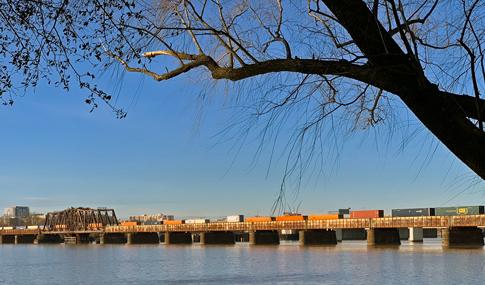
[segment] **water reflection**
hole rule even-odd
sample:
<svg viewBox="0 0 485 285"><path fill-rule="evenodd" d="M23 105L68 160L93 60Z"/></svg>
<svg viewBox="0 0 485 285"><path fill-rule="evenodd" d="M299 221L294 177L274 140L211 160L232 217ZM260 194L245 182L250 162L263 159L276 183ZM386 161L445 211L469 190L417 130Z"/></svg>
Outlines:
<svg viewBox="0 0 485 285"><path fill-rule="evenodd" d="M84 245L80 246L58 245L0 245L0 273L2 284L18 284L22 283L49 284L123 283L136 284L313 284L399 284L431 283L458 284L483 283L484 275L485 257L483 248L442 248L440 239L425 239L424 243L411 243L403 240L401 246L367 246L366 241L346 241L333 246L299 246L298 242L283 242L278 246L249 246L248 242L229 246L173 245Z"/></svg>

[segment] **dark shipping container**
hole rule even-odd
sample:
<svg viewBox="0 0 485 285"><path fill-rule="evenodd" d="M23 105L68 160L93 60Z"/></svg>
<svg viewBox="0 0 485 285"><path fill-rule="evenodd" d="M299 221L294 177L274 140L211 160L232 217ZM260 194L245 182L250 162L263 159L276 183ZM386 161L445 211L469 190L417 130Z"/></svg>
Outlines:
<svg viewBox="0 0 485 285"><path fill-rule="evenodd" d="M384 216L384 210L365 210L361 211L350 211L350 218L379 218Z"/></svg>
<svg viewBox="0 0 485 285"><path fill-rule="evenodd" d="M484 206L460 206L456 207L439 207L435 208L435 212L436 216L442 216L463 215L469 215L484 214Z"/></svg>
<svg viewBox="0 0 485 285"><path fill-rule="evenodd" d="M391 217L403 217L422 216L435 216L435 208L411 208L409 209L391 209Z"/></svg>
<svg viewBox="0 0 485 285"><path fill-rule="evenodd" d="M162 223L159 221L146 221L142 224L145 225L158 225Z"/></svg>

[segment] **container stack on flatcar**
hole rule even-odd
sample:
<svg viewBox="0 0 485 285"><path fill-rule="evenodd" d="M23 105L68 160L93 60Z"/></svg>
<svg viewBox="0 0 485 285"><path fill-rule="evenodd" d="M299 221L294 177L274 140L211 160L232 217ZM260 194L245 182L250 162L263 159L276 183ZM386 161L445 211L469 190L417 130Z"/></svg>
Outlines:
<svg viewBox="0 0 485 285"><path fill-rule="evenodd" d="M246 218L246 222L260 222L275 221L275 217L248 217L250 218Z"/></svg>
<svg viewBox="0 0 485 285"><path fill-rule="evenodd" d="M359 211L350 211L350 218L379 218L384 216L384 210L363 210Z"/></svg>
<svg viewBox="0 0 485 285"><path fill-rule="evenodd" d="M186 219L185 222L185 224L195 224L206 223L210 223L210 219Z"/></svg>
<svg viewBox="0 0 485 285"><path fill-rule="evenodd" d="M306 220L307 218L307 216L297 215L288 215L286 216L279 216L275 217L275 221L295 221Z"/></svg>
<svg viewBox="0 0 485 285"><path fill-rule="evenodd" d="M423 216L435 216L435 208L410 208L408 209L391 209L391 217L404 217Z"/></svg>
<svg viewBox="0 0 485 285"><path fill-rule="evenodd" d="M226 221L229 222L244 222L244 215L233 215L231 216L227 216L227 217Z"/></svg>
<svg viewBox="0 0 485 285"><path fill-rule="evenodd" d="M436 216L443 216L464 215L471 215L484 214L484 206L459 206L455 207L439 207L435 208L435 212Z"/></svg>
<svg viewBox="0 0 485 285"><path fill-rule="evenodd" d="M307 218L309 220L320 220L337 219L342 219L343 217L343 215L341 214L325 214L321 215L308 215Z"/></svg>

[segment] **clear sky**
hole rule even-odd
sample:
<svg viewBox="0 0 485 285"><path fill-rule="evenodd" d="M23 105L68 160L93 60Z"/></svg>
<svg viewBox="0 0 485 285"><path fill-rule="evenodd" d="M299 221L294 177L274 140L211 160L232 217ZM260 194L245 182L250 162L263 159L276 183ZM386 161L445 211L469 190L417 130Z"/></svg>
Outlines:
<svg viewBox="0 0 485 285"><path fill-rule="evenodd" d="M114 79L104 78L106 88L120 89L117 105L130 111L125 119L118 120L107 106L101 103L98 109L90 113L90 107L84 103L88 93L74 88L69 92L50 86L40 86L35 93L28 92L22 97L16 97L13 107L0 107L0 116L2 131L0 138L0 209L15 206L28 206L35 212L61 211L69 207L106 207L115 209L118 217L125 218L131 215L150 214L174 214L176 218L202 217L215 218L239 214L248 216L269 214L277 195L283 176L284 160L274 159L269 172L270 154L265 151L254 165L253 160L258 144L249 142L239 150L232 147L235 142L218 143L216 134L226 126L224 112L214 107L204 116L199 133L194 134L194 108L188 103L195 98L187 87L181 91L181 85L190 84L179 81L157 83L137 75L128 75L121 84L112 85ZM391 208L429 207L484 204L483 184L469 188L474 181L470 171L417 124L420 131L416 137L401 150L402 138L392 139L390 144L376 143L372 135L362 141L362 132L349 139L336 158L324 165L319 179L304 180L297 197L287 192L287 204L305 214L320 214L341 208L362 209L383 209L387 215ZM286 143L283 138L276 148L283 148Z"/></svg>

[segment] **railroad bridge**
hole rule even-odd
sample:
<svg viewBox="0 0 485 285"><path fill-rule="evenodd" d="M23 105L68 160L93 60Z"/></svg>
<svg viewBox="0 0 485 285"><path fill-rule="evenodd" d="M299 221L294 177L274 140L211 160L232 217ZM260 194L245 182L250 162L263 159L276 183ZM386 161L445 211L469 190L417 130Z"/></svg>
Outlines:
<svg viewBox="0 0 485 285"><path fill-rule="evenodd" d="M485 227L485 215L441 216L365 218L355 219L350 218L327 220L276 221L260 222L219 222L195 224L151 225L120 226L113 209L70 208L64 211L47 213L45 225L35 229L4 229L0 231L0 242L5 242L26 243L59 242L60 238L53 237L63 237L65 242L77 243L91 241L95 235L99 238L100 243L160 243L159 235L163 234L166 244L192 243L191 235L195 233L200 235L201 244L235 244L234 233L248 233L250 244L279 244L278 230L294 230L299 231L300 245L337 244L339 231L347 229L367 229L367 244L372 245L399 245L400 241L398 229L403 228L408 228L410 232L410 241L416 242L423 241L423 228L442 228L442 246L452 246L469 245L484 246L483 235L481 227Z"/></svg>

